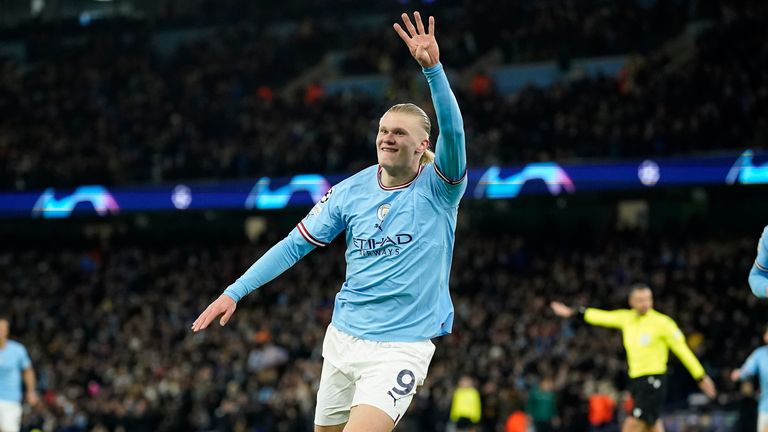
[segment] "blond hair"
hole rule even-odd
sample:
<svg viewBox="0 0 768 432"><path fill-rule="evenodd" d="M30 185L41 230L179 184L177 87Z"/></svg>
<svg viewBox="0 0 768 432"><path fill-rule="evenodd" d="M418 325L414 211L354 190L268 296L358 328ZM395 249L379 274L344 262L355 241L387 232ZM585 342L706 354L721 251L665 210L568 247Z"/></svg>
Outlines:
<svg viewBox="0 0 768 432"><path fill-rule="evenodd" d="M425 132L428 139L431 131L431 121L428 115L418 106L412 103L404 103L402 104L397 104L391 107L385 114L392 112L395 113L404 113L418 117L421 122L421 125ZM435 157L434 152L428 148L427 148L420 158L420 165L425 165L434 161Z"/></svg>

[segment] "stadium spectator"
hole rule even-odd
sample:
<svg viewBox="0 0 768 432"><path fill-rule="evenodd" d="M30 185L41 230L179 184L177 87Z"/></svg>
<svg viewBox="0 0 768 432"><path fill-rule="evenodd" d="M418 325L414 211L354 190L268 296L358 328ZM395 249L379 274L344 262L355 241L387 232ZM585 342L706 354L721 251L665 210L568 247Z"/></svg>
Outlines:
<svg viewBox="0 0 768 432"><path fill-rule="evenodd" d="M482 415L482 407L480 393L475 386L471 377L466 376L462 376L459 380L457 388L453 392L450 415L450 419L458 429L466 429L476 425L480 422Z"/></svg>

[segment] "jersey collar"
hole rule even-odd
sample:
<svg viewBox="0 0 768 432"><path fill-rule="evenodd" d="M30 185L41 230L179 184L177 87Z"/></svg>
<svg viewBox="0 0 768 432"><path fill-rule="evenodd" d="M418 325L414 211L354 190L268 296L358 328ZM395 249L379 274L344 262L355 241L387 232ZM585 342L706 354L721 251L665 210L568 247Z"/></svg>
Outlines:
<svg viewBox="0 0 768 432"><path fill-rule="evenodd" d="M377 172L376 177L377 175L377 181L381 189L387 191L391 191L404 189L410 186L416 179L422 171L425 165L420 165L416 175L411 180L406 183L400 185L392 186L385 186L381 181L381 175L382 167L378 166Z"/></svg>

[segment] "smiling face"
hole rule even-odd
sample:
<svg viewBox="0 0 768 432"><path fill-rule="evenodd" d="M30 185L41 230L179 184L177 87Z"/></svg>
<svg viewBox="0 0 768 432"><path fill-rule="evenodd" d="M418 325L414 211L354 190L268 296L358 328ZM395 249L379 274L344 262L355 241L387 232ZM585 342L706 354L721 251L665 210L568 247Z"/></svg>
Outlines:
<svg viewBox="0 0 768 432"><path fill-rule="evenodd" d="M376 141L378 164L386 170L401 170L409 168L417 169L421 156L428 147L429 141L427 132L423 128L420 118L414 115L402 112L395 112L389 111L381 118Z"/></svg>

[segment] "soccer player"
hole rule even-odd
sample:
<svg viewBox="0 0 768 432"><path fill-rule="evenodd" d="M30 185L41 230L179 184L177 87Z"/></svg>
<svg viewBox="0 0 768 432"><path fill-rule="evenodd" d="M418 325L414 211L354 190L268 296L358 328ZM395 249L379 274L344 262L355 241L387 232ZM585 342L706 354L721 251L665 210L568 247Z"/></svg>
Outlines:
<svg viewBox="0 0 768 432"><path fill-rule="evenodd" d="M761 238L758 243L757 256L749 275L749 284L753 293L758 297L764 298L768 296L768 226L766 226L764 230Z"/></svg>
<svg viewBox="0 0 768 432"><path fill-rule="evenodd" d="M668 356L670 348L686 367L694 379L698 381L699 387L709 398L716 397L716 389L710 377L706 375L701 364L687 345L683 334L671 318L653 309L653 301L651 289L645 284L633 285L629 298L630 309L607 311L594 308L571 308L560 302L552 302L551 307L557 316L568 318L577 314L591 325L621 329L623 334L623 342L627 355L630 380L629 386L634 402L634 408L631 417L627 417L622 428L622 432L643 431L663 432L664 428L659 414L666 394L666 377Z"/></svg>
<svg viewBox="0 0 768 432"><path fill-rule="evenodd" d="M35 389L36 385L35 376L28 353L23 345L15 341L8 339L10 322L8 318L0 315L0 432L20 432L22 416L22 378L26 389L26 401L31 405L36 405L38 398Z"/></svg>
<svg viewBox="0 0 768 432"><path fill-rule="evenodd" d="M736 381L745 379L758 375L761 389L758 410L758 415L757 432L768 432L768 326L763 331L763 340L766 345L761 346L752 352L740 369L735 369L731 374L731 380Z"/></svg>
<svg viewBox="0 0 768 432"><path fill-rule="evenodd" d="M381 117L375 142L378 164L363 170L333 187L287 237L270 249L201 314L192 325L193 331L201 331L221 314L220 325L225 325L235 311L237 301L283 272L316 247L325 247L341 232L346 230L346 277L336 297L332 319L323 343L324 360L317 400L314 431L380 432L391 431L406 411L419 385L423 383L435 348L430 339L451 332L454 314L448 288L458 206L466 187L466 158L463 122L459 108L439 59L439 49L435 37L435 19L429 16L427 29L417 11L414 25L407 14L402 14L404 28L394 23L394 28L421 67L429 86L440 131L435 154L429 150L430 118L414 104L395 105Z"/></svg>

